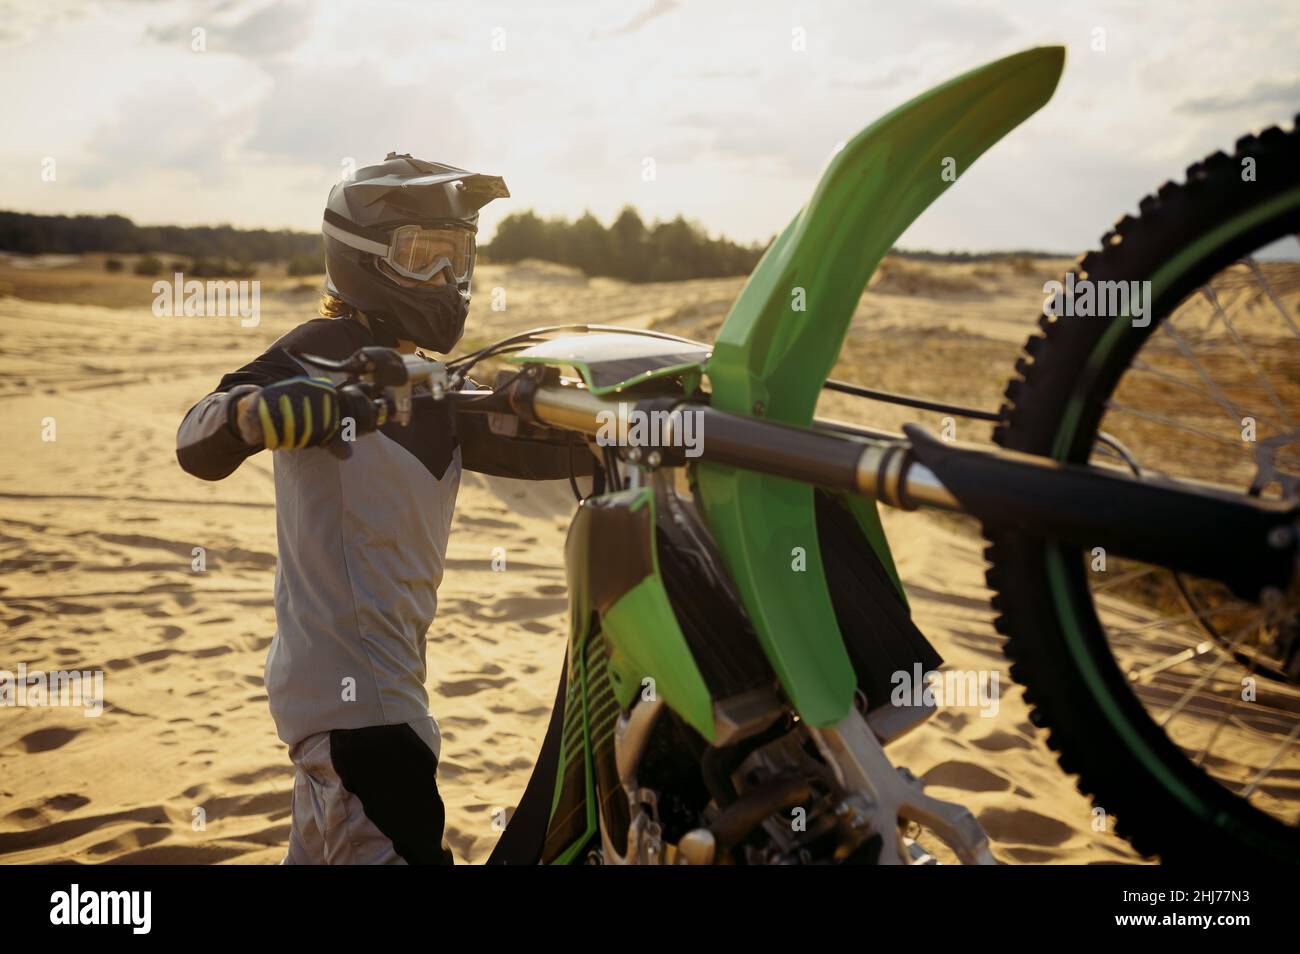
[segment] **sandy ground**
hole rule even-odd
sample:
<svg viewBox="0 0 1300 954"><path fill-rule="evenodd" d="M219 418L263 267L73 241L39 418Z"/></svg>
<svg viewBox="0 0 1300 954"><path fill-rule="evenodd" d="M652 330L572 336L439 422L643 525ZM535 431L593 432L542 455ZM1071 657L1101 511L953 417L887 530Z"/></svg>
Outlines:
<svg viewBox="0 0 1300 954"><path fill-rule="evenodd" d="M144 285L130 308L0 298L0 567L0 668L103 669L107 707L97 719L69 709L0 709L0 861L276 863L286 845L292 772L268 714L261 670L274 625L271 594L276 552L270 459L259 454L223 483L207 484L185 475L174 461L174 433L180 418L221 376L313 312L312 294L290 282L263 298L261 325L243 329L236 318L153 318ZM522 794L547 719L563 651L566 608L561 546L573 505L566 486L527 485L466 475L429 652L431 705L444 733L441 787L448 809L448 836L458 862L482 862L498 836L492 819ZM1006 669L982 581L981 542L969 527L919 514L892 513L886 519L919 624L952 667L1000 671L1003 695L995 718L968 709L944 712L891 749L895 760L928 779L934 793L966 803L985 825L1001 861L1086 863L1136 860L1117 836L1093 830L1091 809L1044 746ZM854 379L991 407L1036 312L1043 275L1059 274L1063 262L997 266L892 266L864 299L845 359L875 358L875 370ZM709 340L741 284L736 279L635 287L527 265L481 270L478 289L507 288L508 310L494 314L480 298L470 322L475 341L533 325L575 320L661 327ZM494 573L490 556L499 545L508 551L507 570ZM192 570L194 547L206 549L206 570ZM871 422L892 425L910 416L890 411ZM917 286L916 268L928 269L935 284ZM827 412L849 418L849 406L830 401ZM937 428L939 415L911 415ZM42 440L51 418L57 439Z"/></svg>

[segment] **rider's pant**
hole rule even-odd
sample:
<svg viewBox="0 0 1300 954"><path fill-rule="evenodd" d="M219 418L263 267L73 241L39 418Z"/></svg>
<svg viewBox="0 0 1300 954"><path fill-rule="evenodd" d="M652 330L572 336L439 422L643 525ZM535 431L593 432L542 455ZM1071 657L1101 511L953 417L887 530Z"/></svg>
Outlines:
<svg viewBox="0 0 1300 954"><path fill-rule="evenodd" d="M452 864L452 856L444 841L445 810L436 785L437 733L431 718L428 725L398 724L335 730L311 735L291 747L290 756L296 767L289 848L284 864Z"/></svg>

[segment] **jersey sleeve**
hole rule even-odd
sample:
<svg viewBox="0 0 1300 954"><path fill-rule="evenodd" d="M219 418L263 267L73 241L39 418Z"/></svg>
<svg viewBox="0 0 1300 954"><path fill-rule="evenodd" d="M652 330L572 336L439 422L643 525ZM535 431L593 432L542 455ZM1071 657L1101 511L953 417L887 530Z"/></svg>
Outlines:
<svg viewBox="0 0 1300 954"><path fill-rule="evenodd" d="M239 369L223 376L215 389L192 407L181 422L177 436L177 460L186 472L205 480L220 480L234 472L242 462L262 448L248 445L239 435L234 420L235 407L241 397L263 387L307 373L291 352L305 352L336 360L346 357L358 348L371 343L364 329L349 319L321 319L304 323L280 338L267 351Z"/></svg>
<svg viewBox="0 0 1300 954"><path fill-rule="evenodd" d="M467 470L488 475L530 480L557 480L575 476L591 476L595 462L584 440L561 443L504 436L492 432L487 414L466 412L456 414L456 430L462 454L462 466Z"/></svg>

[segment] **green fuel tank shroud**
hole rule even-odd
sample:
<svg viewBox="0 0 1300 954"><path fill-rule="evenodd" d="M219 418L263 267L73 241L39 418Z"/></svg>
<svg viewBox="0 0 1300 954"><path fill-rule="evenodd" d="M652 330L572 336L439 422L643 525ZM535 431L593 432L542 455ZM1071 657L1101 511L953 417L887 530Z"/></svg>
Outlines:
<svg viewBox="0 0 1300 954"><path fill-rule="evenodd" d="M977 68L918 96L861 131L832 157L808 205L795 216L762 258L726 318L706 368L715 408L795 425L810 426L820 392L837 359L861 294L879 262L908 226L951 184L946 168L960 176L983 152L1050 100L1065 62L1063 46L1033 48ZM820 557L815 524L813 487L707 462L695 472L706 519L782 686L800 717L815 727L833 725L850 713L855 685L853 670L836 623ZM883 534L869 532L873 545L883 546ZM804 310L795 311L797 293L803 296Z"/></svg>

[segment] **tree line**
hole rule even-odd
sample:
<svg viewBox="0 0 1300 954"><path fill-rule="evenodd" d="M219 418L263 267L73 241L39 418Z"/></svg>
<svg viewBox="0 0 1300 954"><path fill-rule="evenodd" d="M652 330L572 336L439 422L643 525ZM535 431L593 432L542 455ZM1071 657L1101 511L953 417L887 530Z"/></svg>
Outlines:
<svg viewBox="0 0 1300 954"><path fill-rule="evenodd" d="M317 234L286 230L238 229L228 225L187 227L177 226L142 226L121 215L45 215L0 211L0 250L31 254L103 252L130 254L141 253L164 253L208 259L226 259L242 263L278 261L290 262L309 255L319 262L316 271L323 269L321 237Z"/></svg>
<svg viewBox="0 0 1300 954"><path fill-rule="evenodd" d="M607 227L588 212L573 221L563 218L542 218L531 211L509 215L499 225L494 240L480 248L483 259L507 264L531 257L573 266L592 276L610 276L634 282L660 281L748 274L762 255L763 247L740 245L724 238L710 238L702 228L679 217L647 226L630 205ZM0 250L30 254L103 252L154 255L161 253L247 265L256 262L286 262L291 274L312 274L324 271L320 234L281 230L247 230L228 226L142 226L121 215L45 215L0 211Z"/></svg>
<svg viewBox="0 0 1300 954"><path fill-rule="evenodd" d="M493 241L482 248L485 256L493 262L510 263L531 257L574 266L590 276L608 276L632 282L665 281L750 274L765 249L759 245L741 245L724 238L710 238L701 227L680 217L647 226L633 207L625 207L608 228L588 211L574 221L563 217L544 218L531 211L507 215L499 224Z"/></svg>
<svg viewBox="0 0 1300 954"><path fill-rule="evenodd" d="M573 266L592 276L609 276L633 282L659 281L748 275L764 253L763 245L741 245L725 238L712 238L698 225L680 217L647 225L633 207L627 206L607 228L590 211L573 220L562 217L543 218L532 211L509 214L500 223L493 241L481 247L483 259L508 264L531 257ZM0 251L32 254L101 252L131 254L188 256L196 261L215 262L214 271L246 273L254 262L284 262L294 275L320 274L324 267L320 234L288 230L238 229L231 226L142 226L121 215L41 215L0 210ZM945 261L977 261L1018 255L1031 258L1045 252L1018 253L898 252L905 257Z"/></svg>

